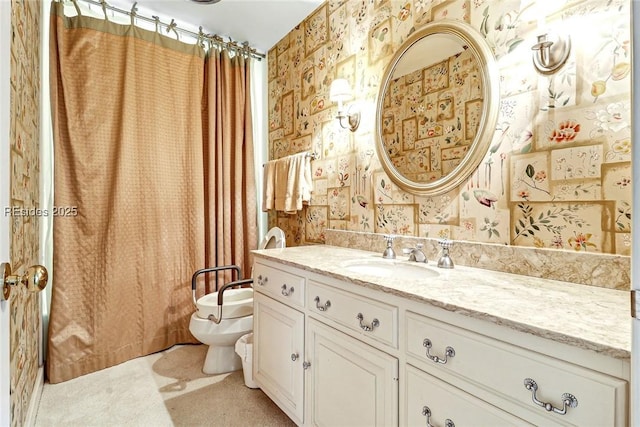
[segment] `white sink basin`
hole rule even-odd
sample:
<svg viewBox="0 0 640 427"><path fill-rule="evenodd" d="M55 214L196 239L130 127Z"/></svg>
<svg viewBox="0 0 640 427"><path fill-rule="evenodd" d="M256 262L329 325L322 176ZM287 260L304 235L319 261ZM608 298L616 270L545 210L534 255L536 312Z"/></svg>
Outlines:
<svg viewBox="0 0 640 427"><path fill-rule="evenodd" d="M401 279L423 279L431 277L437 277L439 273L427 266L420 263L413 263L408 261L388 260L380 258L380 259L355 260L344 263L344 268L349 272L366 275L381 277L391 277Z"/></svg>

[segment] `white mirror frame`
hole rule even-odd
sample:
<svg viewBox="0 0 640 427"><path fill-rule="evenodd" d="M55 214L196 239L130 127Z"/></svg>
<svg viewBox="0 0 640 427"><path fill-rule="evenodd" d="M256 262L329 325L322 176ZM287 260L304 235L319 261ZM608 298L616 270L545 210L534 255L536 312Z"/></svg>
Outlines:
<svg viewBox="0 0 640 427"><path fill-rule="evenodd" d="M420 195L438 195L452 190L462 184L477 168L484 157L488 149L495 132L499 108L499 71L493 52L480 32L464 22L449 20L441 20L426 25L414 33L405 41L389 63L383 75L382 82L378 95L376 113L376 150L383 168L391 180L402 189L410 193ZM434 181L425 183L417 182L408 179L395 168L384 146L382 135L382 117L384 97L396 67L400 60L412 46L426 37L435 34L453 35L461 39L461 43L468 45L481 70L483 98L484 102L481 119L476 136L471 144L468 152L462 161L448 174Z"/></svg>

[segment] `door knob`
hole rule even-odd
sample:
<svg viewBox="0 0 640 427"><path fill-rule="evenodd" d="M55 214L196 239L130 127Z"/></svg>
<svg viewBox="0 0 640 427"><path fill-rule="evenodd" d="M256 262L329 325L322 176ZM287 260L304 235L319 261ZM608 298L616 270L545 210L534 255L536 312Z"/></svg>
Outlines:
<svg viewBox="0 0 640 427"><path fill-rule="evenodd" d="M0 300L8 300L11 292L11 287L21 283L24 285L29 292L38 292L45 288L48 280L48 273L45 267L40 265L35 265L28 268L24 275L20 276L16 275L11 275L11 267L9 263L2 263L0 266L0 284L2 288L2 293L0 297Z"/></svg>

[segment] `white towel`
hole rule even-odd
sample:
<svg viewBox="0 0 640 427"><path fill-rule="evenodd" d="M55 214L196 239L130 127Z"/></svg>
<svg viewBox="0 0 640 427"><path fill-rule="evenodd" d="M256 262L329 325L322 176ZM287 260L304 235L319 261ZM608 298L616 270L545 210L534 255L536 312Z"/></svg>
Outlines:
<svg viewBox="0 0 640 427"><path fill-rule="evenodd" d="M289 172L290 156L275 160L274 187L274 207L276 211L286 211L287 204L291 197L288 193Z"/></svg>
<svg viewBox="0 0 640 427"><path fill-rule="evenodd" d="M303 204L308 204L311 199L312 188L311 169L311 160L307 153L300 153L267 162L264 167L263 188L263 199L262 210L267 211L273 209L290 214L294 214L303 208Z"/></svg>
<svg viewBox="0 0 640 427"><path fill-rule="evenodd" d="M312 189L313 181L312 183L311 161L311 157L307 155L304 156L303 171L303 184L301 188L301 196L303 204L309 204L311 200Z"/></svg>
<svg viewBox="0 0 640 427"><path fill-rule="evenodd" d="M263 174L263 192L262 207L262 211L266 212L266 211L274 209L275 205L274 203L275 189L275 179L276 161L269 161L264 165Z"/></svg>
<svg viewBox="0 0 640 427"><path fill-rule="evenodd" d="M311 196L311 169L309 156L305 153L290 156L287 187L287 194L285 200L285 212L289 214L293 214L302 209L304 203L309 203Z"/></svg>

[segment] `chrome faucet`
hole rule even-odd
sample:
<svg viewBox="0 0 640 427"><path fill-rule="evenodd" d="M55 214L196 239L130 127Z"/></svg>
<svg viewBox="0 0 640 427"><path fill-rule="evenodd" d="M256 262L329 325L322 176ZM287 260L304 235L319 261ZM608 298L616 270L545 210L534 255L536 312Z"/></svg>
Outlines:
<svg viewBox="0 0 640 427"><path fill-rule="evenodd" d="M422 243L418 243L415 248L411 249L409 254L408 261L427 263L427 259L426 256L422 250L423 246L423 244Z"/></svg>
<svg viewBox="0 0 640 427"><path fill-rule="evenodd" d="M438 242L442 248L442 255L437 264L438 267L448 269L454 269L454 264L449 254L449 249L453 246L453 242L445 239Z"/></svg>
<svg viewBox="0 0 640 427"><path fill-rule="evenodd" d="M386 259L395 259L396 255L394 250L392 246L395 238L395 236L391 235L385 235L384 238L386 240L387 246L384 251L382 257Z"/></svg>

